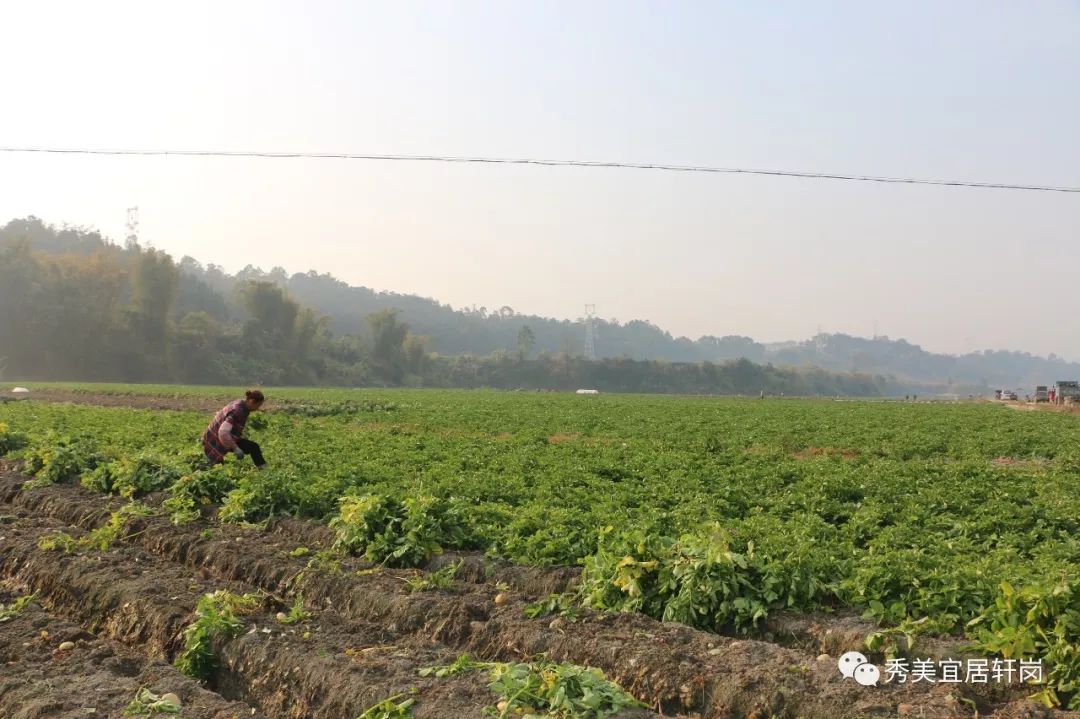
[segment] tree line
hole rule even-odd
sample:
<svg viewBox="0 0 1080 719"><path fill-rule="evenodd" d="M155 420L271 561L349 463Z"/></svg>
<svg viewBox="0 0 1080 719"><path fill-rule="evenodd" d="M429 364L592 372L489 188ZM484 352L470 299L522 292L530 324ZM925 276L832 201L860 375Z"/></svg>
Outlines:
<svg viewBox="0 0 1080 719"><path fill-rule="evenodd" d="M187 257L177 261L165 252L141 245L133 236L123 245L111 243L95 232L70 227L57 228L30 217L0 227L0 370L17 379L291 385L481 387L566 390L586 386L608 391L752 394L756 393L875 395L899 389L887 377L821 370L782 368L746 360L681 362L640 359L629 355L590 362L580 356L580 346L566 340L558 350L551 350L549 325L505 312L498 322L513 322L512 338L486 353L441 350L431 335L415 330L406 301L363 311L361 325L352 319L344 323L312 306L310 298L329 281L313 273L289 276L280 268L267 272L250 267L234 275Z"/></svg>
<svg viewBox="0 0 1080 719"><path fill-rule="evenodd" d="M172 315L176 324L191 312L204 312L220 326L234 326L248 317L242 287L254 282L267 282L284 290L301 307L311 309L336 335L356 337L368 348L375 342L370 316L389 309L408 322L412 357L420 356L419 341L428 354L489 356L497 352L518 352L523 327L529 328L529 357L582 354L584 333L583 319L561 320L522 314L507 306L490 309L484 307L454 308L427 298L351 286L333 276L312 271L290 274L278 266L268 271L249 266L233 275L212 264L204 265L189 256L173 263L180 271ZM694 339L673 336L651 322L640 320L625 321L596 319L596 350L601 357L640 360L665 360L675 363L723 363L728 360L747 359L756 363L800 367L818 367L835 372L892 377L915 392L985 392L994 387L1027 387L1080 376L1080 365L1052 355L1044 358L1023 352L986 350L957 356L928 352L917 345L884 337L865 338L823 333L803 342L761 343L741 335L705 336ZM0 227L0 242L24 238L35 251L56 255L122 254L126 248L110 243L95 232L69 227L55 228L32 216Z"/></svg>

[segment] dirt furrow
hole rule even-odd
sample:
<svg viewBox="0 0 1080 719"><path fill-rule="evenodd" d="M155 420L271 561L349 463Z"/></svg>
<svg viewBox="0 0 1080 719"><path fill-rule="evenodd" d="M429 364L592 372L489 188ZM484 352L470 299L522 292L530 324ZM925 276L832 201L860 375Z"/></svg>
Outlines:
<svg viewBox="0 0 1080 719"><path fill-rule="evenodd" d="M484 717L483 708L494 701L481 674L431 680L417 676L417 668L451 662L456 656L445 647L408 636L402 642L378 626L342 620L332 612L325 611L296 627L283 625L268 611L246 618L250 631L217 647L221 663L208 684L223 696L258 706L272 719L338 719L357 716L368 707L392 694L416 697L416 718L454 717ZM183 567L126 547L104 552L92 550L66 554L38 549L39 538L56 533L57 522L28 516L3 526L4 541L0 547L0 577L36 595L46 607L107 637L136 648L151 659L172 661L182 647L182 631L194 617L192 611L199 597L221 587L240 593L248 587L216 579L212 581L185 574ZM72 537L80 532L71 527Z"/></svg>
<svg viewBox="0 0 1080 719"><path fill-rule="evenodd" d="M95 717L119 717L143 687L158 696L173 693L180 699L184 717L192 719L262 719L263 715L246 704L226 700L183 675L168 663L141 655L118 643L100 638L76 625L48 614L38 601L34 601L0 627L0 715L9 719L58 719ZM0 589L0 604L11 604L19 595Z"/></svg>
<svg viewBox="0 0 1080 719"><path fill-rule="evenodd" d="M459 581L485 585L505 584L527 596L538 598L570 590L580 577L580 569L571 567L543 568L514 565L504 561L494 560L477 553L449 551L433 558L424 569L428 571L435 571L448 565L460 563L460 568L455 578ZM40 493L35 500L49 505L46 509L52 517L83 527L95 527L106 521L111 511L125 504L121 499L106 497L81 487L71 485L63 488L82 501L68 503L65 496L53 496L47 493ZM304 547L314 552L332 548L336 536L330 528L317 522L289 517L274 517L266 523L266 536L291 544L291 548ZM27 478L14 474L0 475L0 503L10 503L14 501ZM362 569L373 566L359 559L346 560L349 568ZM142 501L152 506L158 505L166 495L159 493Z"/></svg>
<svg viewBox="0 0 1080 719"><path fill-rule="evenodd" d="M598 667L640 699L669 713L686 712L706 717L789 716L834 718L838 716L895 716L900 706L915 707L921 717L955 716L964 702L974 701L984 710L1018 694L987 694L987 689L962 685L895 685L867 688L841 678L834 659L815 661L812 653L767 642L718 636L632 614L603 614L583 610L581 620L571 624L560 618L525 619L523 612L527 599L510 591L500 605L495 604L496 587L459 583L452 590L408 593L404 580L408 573L386 570L358 573L329 565L307 568L309 558L289 556L292 543L272 533L200 522L178 528L159 516L133 520L131 541L152 554L228 581L238 581L285 598L301 594L311 609L331 609L345 621L359 625L374 624L395 635L436 642L486 659L515 660L543 653L553 660ZM67 521L101 521L106 500L75 487L53 487L42 490L11 491L8 484L0 497L25 510L59 517Z"/></svg>
<svg viewBox="0 0 1080 719"><path fill-rule="evenodd" d="M115 393L43 388L32 389L26 397L15 401L33 401L55 403L65 403L106 407L160 410L214 412L229 400L224 395L219 398L177 394L173 395L129 393Z"/></svg>

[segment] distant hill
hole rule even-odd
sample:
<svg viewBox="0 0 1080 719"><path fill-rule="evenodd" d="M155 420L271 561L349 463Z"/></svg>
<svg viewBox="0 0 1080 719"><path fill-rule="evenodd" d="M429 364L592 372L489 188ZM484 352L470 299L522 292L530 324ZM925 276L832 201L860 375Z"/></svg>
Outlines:
<svg viewBox="0 0 1080 719"><path fill-rule="evenodd" d="M596 350L599 357L678 362L720 362L742 358L760 363L889 377L920 390L966 394L1001 387L1033 389L1036 384L1048 384L1058 379L1080 378L1080 364L1016 351L987 350L958 356L928 352L906 340L881 337L870 339L840 334L822 334L804 341L765 344L741 335L707 335L695 339L677 337L646 320L623 322L596 320ZM527 325L534 339L532 354L582 354L585 332L583 318L561 319L519 314L511 308L455 308L429 298L352 286L328 274L313 271L290 274L280 267L268 271L250 266L234 275L186 256L178 264L181 276L173 314L177 320L192 312L204 312L218 321L235 321L245 314L236 288L251 280L270 281L286 289L301 304L329 317L334 334L371 338L367 315L386 309L397 309L414 334L428 337L428 348L442 355L486 355L517 351L519 332ZM18 238L28 238L33 248L44 252L86 254L101 251L122 254L127 250L96 233L79 228L55 228L34 217L12 221L0 229L0 244Z"/></svg>
<svg viewBox="0 0 1080 719"><path fill-rule="evenodd" d="M840 334L822 334L802 342L767 345L764 359L775 364L795 366L811 365L829 370L889 375L900 381L924 382L943 385L943 391L966 393L973 391L989 391L995 388L1019 388L1030 394L1038 384L1052 384L1055 380L1080 378L1080 363L1069 362L1055 356L1043 357L1016 351L987 350L959 355L931 353L903 339L894 340L887 337L869 339Z"/></svg>

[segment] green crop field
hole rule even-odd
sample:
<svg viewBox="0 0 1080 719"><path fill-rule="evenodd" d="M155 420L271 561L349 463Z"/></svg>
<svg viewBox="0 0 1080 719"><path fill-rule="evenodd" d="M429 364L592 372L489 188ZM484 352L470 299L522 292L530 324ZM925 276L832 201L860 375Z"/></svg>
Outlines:
<svg viewBox="0 0 1080 719"><path fill-rule="evenodd" d="M285 513L328 523L338 534L340 548L395 566L416 566L443 549L476 550L526 566L584 566L578 592L566 601L598 609L633 611L715 632L752 635L777 611L860 613L880 626L874 649L902 634L963 636L986 655L1043 658L1051 668L1045 701L1069 703L1080 679L1080 492L1079 418L1068 414L1017 411L987 403L960 403L624 396L410 390L270 390L269 410L250 422L248 435L263 446L271 467L262 473L230 457L223 468L200 470L198 440L215 404L231 398L225 388L33 385L74 394L185 397L207 402L207 408L171 410L22 401L0 404L0 450L22 459L37 484L69 481L134 499L156 490L168 493L163 507L180 523L191 520L201 503L220 504L220 521L254 523Z"/></svg>

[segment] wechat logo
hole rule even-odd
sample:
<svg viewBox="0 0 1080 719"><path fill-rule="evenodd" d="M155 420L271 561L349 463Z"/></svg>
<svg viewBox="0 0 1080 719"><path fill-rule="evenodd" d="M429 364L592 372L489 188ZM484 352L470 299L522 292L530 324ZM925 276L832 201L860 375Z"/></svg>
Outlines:
<svg viewBox="0 0 1080 719"><path fill-rule="evenodd" d="M858 652L850 651L841 656L838 663L838 667L842 675L846 678L852 678L862 686L872 686L877 685L880 679L880 672L877 666L870 664L866 656Z"/></svg>

